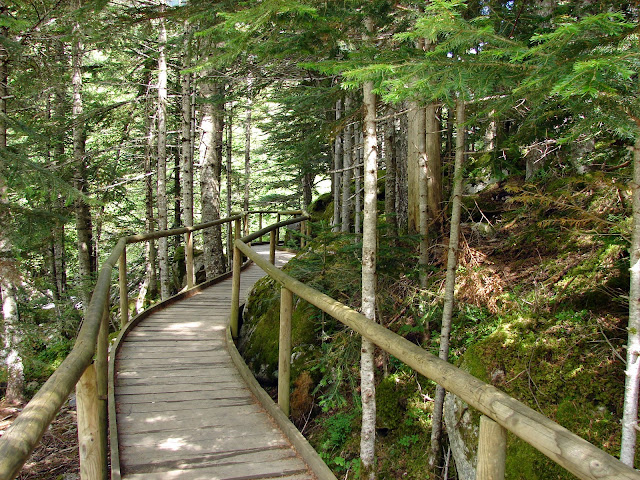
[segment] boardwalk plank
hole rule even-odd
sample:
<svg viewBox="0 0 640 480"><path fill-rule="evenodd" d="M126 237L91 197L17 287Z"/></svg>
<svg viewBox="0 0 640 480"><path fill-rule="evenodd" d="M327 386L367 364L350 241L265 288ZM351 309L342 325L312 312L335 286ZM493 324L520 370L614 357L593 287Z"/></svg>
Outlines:
<svg viewBox="0 0 640 480"><path fill-rule="evenodd" d="M315 478L244 384L225 348L226 324L230 309L231 279L145 318L128 336L117 357L116 396L122 473L124 479L245 480L255 479L274 480L311 480ZM242 274L241 298L245 298L254 282L263 275L259 268L251 267Z"/></svg>

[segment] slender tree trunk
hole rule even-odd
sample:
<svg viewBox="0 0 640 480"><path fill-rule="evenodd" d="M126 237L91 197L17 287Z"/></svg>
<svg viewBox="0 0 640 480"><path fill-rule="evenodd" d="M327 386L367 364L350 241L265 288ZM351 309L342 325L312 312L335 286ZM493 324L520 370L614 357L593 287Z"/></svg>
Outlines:
<svg viewBox="0 0 640 480"><path fill-rule="evenodd" d="M426 137L425 124L425 109L421 107L415 102L410 102L407 115L408 125L408 160L407 169L408 191L408 230L410 234L422 233L420 230L420 188L421 184L424 180L424 175L421 174L421 160L425 153L425 141Z"/></svg>
<svg viewBox="0 0 640 480"><path fill-rule="evenodd" d="M343 151L342 132L340 126L338 125L335 141L334 156L334 170L333 193L333 208L332 231L336 232L340 231L340 221L341 215L340 204L342 185L341 181L342 175ZM342 116L342 101L340 98L336 103L335 118L338 124Z"/></svg>
<svg viewBox="0 0 640 480"><path fill-rule="evenodd" d="M354 232L359 235L362 231L362 197L361 193L362 185L362 166L364 159L364 135L362 130L359 125L356 129L358 141L357 142L357 159L356 168L354 169L355 181L355 207Z"/></svg>
<svg viewBox="0 0 640 480"><path fill-rule="evenodd" d="M426 287L426 268L429 262L429 223L428 200L428 185L426 139L426 116L422 108L415 121L415 129L418 134L415 139L417 152L418 167L417 171L419 200L418 211L418 230L420 237L420 251L419 256L420 278L420 284L422 288Z"/></svg>
<svg viewBox="0 0 640 480"><path fill-rule="evenodd" d="M625 390L624 395L620 460L627 465L634 467L638 421L638 403L640 395L640 131L638 131L633 153L633 180L631 184L632 198L632 234L630 250L630 281L628 330Z"/></svg>
<svg viewBox="0 0 640 480"><path fill-rule="evenodd" d="M440 342L439 357L448 362L449 346L454 300L454 296L459 243L461 206L462 202L462 186L464 166L465 146L465 136L464 132L465 114L464 99L460 96L457 101L456 116L457 131L456 142L456 151L454 171L454 186L452 198L452 208L445 288L445 293ZM439 384L436 391L432 421L431 443L429 461L429 465L433 469L438 462L440 451L442 428L442 415L445 391Z"/></svg>
<svg viewBox="0 0 640 480"><path fill-rule="evenodd" d="M230 217L232 212L232 167L233 151L232 138L232 129L233 109L231 101L229 104L226 127L226 176L227 192L226 190L227 202L226 209L227 217ZM231 223L227 223L227 265L228 269L232 268L233 257L232 253L233 249L233 239Z"/></svg>
<svg viewBox="0 0 640 480"><path fill-rule="evenodd" d="M73 153L75 168L74 184L77 189L85 195L87 191L87 179L85 151L85 122L83 117L82 76L82 59L84 47L81 39L80 27L78 23L74 28L74 38L72 48L72 77L73 99L72 113L73 119ZM91 217L89 206L83 198L75 200L75 206L78 258L78 271L83 309L86 314L91 296L91 280L93 268L93 251Z"/></svg>
<svg viewBox="0 0 640 480"><path fill-rule="evenodd" d="M158 26L159 30L158 85L158 99L157 122L158 131L157 142L157 192L158 226L159 230L166 230L168 226L168 212L166 167L167 155L166 151L167 133L166 121L167 109L167 65L165 51L167 40L167 36L165 19L161 15ZM170 296L170 286L169 263L168 242L166 237L158 239L158 257L160 272L160 288L162 301ZM164 12L164 3L161 8Z"/></svg>
<svg viewBox="0 0 640 480"><path fill-rule="evenodd" d="M2 303L4 352L6 356L7 382L5 401L9 404L21 404L24 400L24 376L22 359L18 349L21 338L18 328L18 304L16 298L16 285L21 281L14 262L12 245L8 235L8 228L10 223L7 193L7 189L2 176L0 176L0 226L0 258L4 259L0 263L0 299ZM0 44L0 149L7 149L7 126L5 122L7 110L9 67L9 55L4 45ZM1 28L0 33L6 38L9 29ZM5 162L0 156L0 164Z"/></svg>
<svg viewBox="0 0 640 480"><path fill-rule="evenodd" d="M373 82L365 82L363 86L364 120L364 209L363 232L362 269L362 313L371 320L375 321L376 299L377 224L377 161L378 151L376 129L376 97L373 91ZM362 419L360 453L363 473L362 478L373 480L375 476L375 432L376 420L374 346L370 341L363 337L361 351L361 381ZM369 33L373 30L373 23L371 18L367 18L366 22Z"/></svg>
<svg viewBox="0 0 640 480"><path fill-rule="evenodd" d="M191 104L191 83L192 73L186 73L181 75L181 159L182 201L183 221L185 226L193 226L194 217L193 208L193 160L191 144L191 121L192 117ZM190 24L185 21L185 31L184 48L182 62L182 68L186 70L190 65L189 47L190 41Z"/></svg>
<svg viewBox="0 0 640 480"><path fill-rule="evenodd" d="M396 197L397 224L400 232L408 232L408 120L407 115L403 115L397 121L399 124L398 146L397 150L398 156L397 164Z"/></svg>
<svg viewBox="0 0 640 480"><path fill-rule="evenodd" d="M341 211L341 231L347 233L350 231L351 212L351 185L353 174L352 149L353 126L350 121L344 128L343 133L344 137L343 154L342 192ZM352 110L352 98L348 94L345 99L345 116Z"/></svg>
<svg viewBox="0 0 640 480"><path fill-rule="evenodd" d="M429 222L435 232L440 231L442 204L442 177L441 154L441 145L440 122L438 116L438 108L436 104L432 103L426 107L426 121L425 125L426 137L426 168L427 190L427 203Z"/></svg>
<svg viewBox="0 0 640 480"><path fill-rule="evenodd" d="M306 210L312 202L313 198L312 199L313 193L313 174L309 173L303 173L302 175L303 205Z"/></svg>
<svg viewBox="0 0 640 480"><path fill-rule="evenodd" d="M145 173L145 202L146 214L145 225L146 231L151 232L155 231L154 205L154 183L152 175L156 168L154 161L154 148L155 140L154 133L155 127L150 98L147 94L147 105L145 119L145 129L147 133L145 149L145 159L144 163ZM151 241L146 242L145 254L146 260L146 267L145 278L139 292L136 304L136 311L139 313L144 310L147 296L154 298L157 294L158 290L157 285L156 252L155 244L152 239Z"/></svg>
<svg viewBox="0 0 640 480"><path fill-rule="evenodd" d="M207 102L204 106L202 123L204 132L206 122L207 135L203 134L203 140L208 141L204 145L205 153L202 165L201 186L202 223L220 219L221 195L221 177L223 146L224 118L224 86L217 85L213 86L206 84L201 88ZM224 272L225 268L220 225L205 230L203 234L205 267L207 280Z"/></svg>
<svg viewBox="0 0 640 480"><path fill-rule="evenodd" d="M252 78L248 77L248 94L245 123L245 174L244 197L244 211L248 211L250 203L250 192L251 170L251 141L252 119L252 109L253 105L252 90ZM245 235L248 234L249 225L246 225Z"/></svg>
<svg viewBox="0 0 640 480"><path fill-rule="evenodd" d="M397 230L396 199L396 177L397 165L396 142L394 119L390 118L385 124L385 163L386 167L385 178L385 218L388 230L387 235L393 238L397 237L398 229ZM388 108L388 115L391 116L394 112L394 108Z"/></svg>

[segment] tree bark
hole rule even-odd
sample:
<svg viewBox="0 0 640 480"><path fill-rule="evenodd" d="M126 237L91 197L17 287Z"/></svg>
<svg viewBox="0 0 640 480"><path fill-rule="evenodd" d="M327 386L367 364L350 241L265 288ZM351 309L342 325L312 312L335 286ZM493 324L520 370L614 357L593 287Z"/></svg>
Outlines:
<svg viewBox="0 0 640 480"><path fill-rule="evenodd" d="M632 193L632 234L630 250L630 281L627 356L625 375L625 383L620 460L627 465L634 467L638 421L638 403L640 395L640 245L640 131L638 131L633 153L633 179L630 186Z"/></svg>
<svg viewBox="0 0 640 480"><path fill-rule="evenodd" d="M408 129L408 120L407 115L403 115L397 120L399 124L399 134L397 151L398 155L397 166L396 193L397 192L396 202L397 220L398 229L402 232L408 232Z"/></svg>
<svg viewBox="0 0 640 480"><path fill-rule="evenodd" d="M440 341L439 357L448 362L449 346L453 309L459 242L461 209L462 201L462 184L464 172L465 142L464 124L465 120L465 107L463 98L460 96L457 101L456 116L457 131L456 140L456 151L454 171L454 185L452 197L452 207L445 287L445 293ZM441 386L437 384L432 421L431 443L429 459L429 465L433 469L437 463L440 451L442 427L442 416L445 392Z"/></svg>
<svg viewBox="0 0 640 480"><path fill-rule="evenodd" d="M442 201L442 177L441 154L441 145L440 122L438 116L438 108L436 104L432 103L426 107L426 121L425 125L426 137L426 168L427 190L427 202L429 222L433 230L438 232L441 223Z"/></svg>
<svg viewBox="0 0 640 480"><path fill-rule="evenodd" d="M73 121L73 155L75 167L74 184L77 190L85 194L87 193L87 168L85 154L85 144L86 140L85 123L83 116L83 106L82 59L84 47L81 39L80 25L76 24L74 28L74 38L72 48L72 77L73 99L72 111ZM91 214L89 206L83 198L78 198L75 202L75 206L78 258L78 274L84 313L86 314L91 296L91 280L93 269L93 252Z"/></svg>
<svg viewBox="0 0 640 480"><path fill-rule="evenodd" d="M203 108L202 124L203 128L203 147L205 152L202 164L201 184L202 223L220 219L221 199L221 178L223 147L224 117L224 86L218 85L205 84L201 89L206 102ZM204 260L207 280L224 272L225 266L220 226L216 226L203 231L204 253Z"/></svg>
<svg viewBox="0 0 640 480"><path fill-rule="evenodd" d="M349 121L344 128L343 163L342 184L341 219L341 231L347 233L350 231L351 210L351 185L353 174L352 149L353 125ZM352 98L348 94L345 99L345 116L349 113L352 108Z"/></svg>
<svg viewBox="0 0 640 480"><path fill-rule="evenodd" d="M356 165L354 170L355 180L355 192L354 223L354 232L359 235L362 231L362 197L361 193L362 185L362 166L364 158L363 152L364 136L362 129L358 126L356 129L358 139L356 148L357 154Z"/></svg>
<svg viewBox="0 0 640 480"><path fill-rule="evenodd" d="M167 109L167 65L165 52L167 40L167 36L165 19L162 15L159 20L159 27L158 86L157 125L158 128L157 141L157 206L158 212L157 217L159 231L168 229L167 184L166 167L167 155L166 151L167 133L166 121ZM160 291L162 300L167 299L170 295L169 255L167 237L158 239L158 259L160 271ZM162 3L161 10L166 9Z"/></svg>
<svg viewBox="0 0 640 480"><path fill-rule="evenodd" d="M340 204L342 186L341 179L342 177L341 173L343 161L343 153L342 132L339 124L338 126L335 140L334 155L333 207L332 231L336 232L340 231L340 221L341 217ZM335 118L338 125L342 115L342 100L340 99L336 103Z"/></svg>
<svg viewBox="0 0 640 480"><path fill-rule="evenodd" d="M420 186L422 181L424 181L424 175L421 175L421 159L425 154L426 127L425 122L425 109L417 104L417 102L410 102L408 108L409 110L407 114L408 126L407 182L408 202L408 232L411 234L422 233L420 230Z"/></svg>
<svg viewBox="0 0 640 480"><path fill-rule="evenodd" d="M253 104L252 91L252 78L248 77L248 94L245 123L245 174L244 197L244 211L248 211L250 203L250 191L251 169L251 141L252 119L252 108ZM248 225L246 225L245 235L248 234Z"/></svg>
<svg viewBox="0 0 640 480"><path fill-rule="evenodd" d="M226 128L226 183L227 187L226 196L227 200L226 211L227 217L230 217L232 212L232 167L233 151L232 138L232 124L233 114L232 103L230 102L228 110ZM233 239L231 223L227 223L227 265L228 269L232 269L233 255Z"/></svg>
<svg viewBox="0 0 640 480"><path fill-rule="evenodd" d="M385 177L385 218L387 226L387 235L393 238L397 237L398 229L397 230L396 187L396 176L397 166L395 129L393 116L394 108L389 108L387 112L391 118L385 123L384 146L385 146L384 155L386 168Z"/></svg>
<svg viewBox="0 0 640 480"><path fill-rule="evenodd" d="M3 341L6 358L7 382L5 401L9 404L21 404L24 400L24 377L22 360L18 348L21 339L18 328L18 306L16 298L16 284L20 282L20 277L15 266L12 244L8 235L8 228L10 224L7 190L4 180L0 175L0 223L1 227L0 232L0 298L2 302L3 326ZM7 149L7 127L5 120L7 113L8 83L9 73L9 55L4 45L0 44L0 149ZM9 29L1 28L0 33L6 37ZM1 156L0 162L4 162Z"/></svg>
<svg viewBox="0 0 640 480"><path fill-rule="evenodd" d="M186 73L181 75L181 181L183 222L185 226L193 226L194 217L193 210L193 160L191 144L191 89L191 73ZM190 37L190 26L188 22L185 22L185 35L183 49L182 68L185 69L190 66L190 57L189 53Z"/></svg>
<svg viewBox="0 0 640 480"><path fill-rule="evenodd" d="M362 264L362 313L369 319L375 321L376 299L377 224L377 161L378 151L376 129L376 97L373 91L373 82L368 81L363 84L364 122L364 208L363 231ZM376 418L374 352L374 344L362 336L361 359L361 382L362 416L360 455L362 466L362 478L373 480L375 476L375 434ZM371 18L367 18L366 23L368 32L373 31L373 23Z"/></svg>

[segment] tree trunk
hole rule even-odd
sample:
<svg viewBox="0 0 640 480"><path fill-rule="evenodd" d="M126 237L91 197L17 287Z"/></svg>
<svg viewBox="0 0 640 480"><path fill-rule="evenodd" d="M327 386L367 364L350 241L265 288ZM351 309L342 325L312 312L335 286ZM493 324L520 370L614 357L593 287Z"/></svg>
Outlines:
<svg viewBox="0 0 640 480"><path fill-rule="evenodd" d="M194 217L193 210L193 161L191 143L191 121L192 117L191 106L191 73L181 74L181 181L183 222L185 226L193 226ZM184 47L182 62L182 68L186 70L190 65L189 47L190 41L190 26L188 22L185 22L185 32Z"/></svg>
<svg viewBox="0 0 640 480"><path fill-rule="evenodd" d="M373 91L373 82L368 81L363 84L364 122L364 207L362 261L362 313L368 318L375 321L376 299L377 222L377 149L376 122L376 97ZM360 456L362 464L362 478L371 480L375 479L375 434L376 418L374 352L374 345L370 341L363 337L361 351L361 383L362 417ZM370 17L366 19L367 29L370 33L373 29L373 23Z"/></svg>
<svg viewBox="0 0 640 480"><path fill-rule="evenodd" d="M622 434L620 460L627 465L634 466L638 420L638 404L640 391L640 132L638 132L633 152L633 180L631 184L632 198L632 234L630 250L630 281L627 353L623 414L622 421Z"/></svg>
<svg viewBox="0 0 640 480"><path fill-rule="evenodd" d="M425 126L426 134L426 156L427 202L429 222L433 231L440 231L442 204L442 179L440 122L438 116L438 108L436 104L432 103L426 107L426 122Z"/></svg>
<svg viewBox="0 0 640 480"><path fill-rule="evenodd" d="M303 173L302 177L303 205L306 210L313 201L313 184L314 178L313 174L309 173Z"/></svg>
<svg viewBox="0 0 640 480"><path fill-rule="evenodd" d="M343 131L344 138L343 153L342 193L341 210L341 231L347 233L350 231L351 210L351 185L353 174L352 149L353 127L352 123L348 122ZM352 110L352 98L348 94L345 99L345 116Z"/></svg>
<svg viewBox="0 0 640 480"><path fill-rule="evenodd" d="M230 102L229 104L226 127L226 178L227 190L226 194L227 200L226 211L227 217L230 217L232 212L232 167L233 149L232 140L232 126L233 112L232 103ZM233 239L231 223L227 223L227 266L230 271L232 267L233 257Z"/></svg>
<svg viewBox="0 0 640 480"><path fill-rule="evenodd" d="M396 192L396 174L397 166L395 129L393 115L395 111L393 108L389 108L387 112L391 118L386 121L385 126L384 144L385 148L384 153L386 170L385 175L385 219L387 226L387 235L393 238L397 237Z"/></svg>
<svg viewBox="0 0 640 480"><path fill-rule="evenodd" d="M464 131L465 115L464 99L460 96L457 101L456 116L457 131L456 142L456 151L454 171L454 183L452 199L452 207L445 287L445 293L440 341L439 357L448 362L449 345L453 310L456 273L457 266L460 228L460 221L462 198L462 186L464 166L465 146L465 135ZM429 459L429 464L432 471L439 460L442 426L442 415L445 391L439 384L436 391L432 421L431 443Z"/></svg>
<svg viewBox="0 0 640 480"><path fill-rule="evenodd" d="M335 140L334 155L334 167L333 196L333 208L332 231L336 232L340 231L340 222L341 216L340 203L342 187L341 179L342 177L343 151L342 132L339 123L342 116L342 101L340 98L336 103L335 118L338 125L336 131L337 131Z"/></svg>
<svg viewBox="0 0 640 480"><path fill-rule="evenodd" d="M251 141L252 119L252 106L253 102L252 93L252 78L248 77L248 94L246 114L245 125L245 175L244 198L244 211L248 211L250 203L250 190L251 168ZM245 235L248 234L249 225L246 225Z"/></svg>
<svg viewBox="0 0 640 480"><path fill-rule="evenodd" d="M414 128L417 135L414 140L416 144L418 167L416 172L417 176L419 197L418 198L418 232L420 236L419 261L419 275L421 287L426 287L426 269L429 262L429 223L428 200L428 174L426 144L426 116L422 108L416 116Z"/></svg>
<svg viewBox="0 0 640 480"><path fill-rule="evenodd" d="M404 232L408 232L408 119L407 115L403 115L398 119L399 127L398 146L397 151L398 155L397 164L396 195L397 193L396 201L397 223L399 231Z"/></svg>
<svg viewBox="0 0 640 480"><path fill-rule="evenodd" d="M203 147L205 153L202 164L201 185L202 223L220 219L221 195L221 177L223 146L224 118L224 86L205 84L202 88L202 93L206 100L203 110L202 124L203 128ZM210 279L224 272L225 266L220 226L206 229L203 233L204 251L204 261L207 279Z"/></svg>
<svg viewBox="0 0 640 480"><path fill-rule="evenodd" d="M415 102L410 102L407 115L408 125L408 153L407 157L408 205L408 233L413 234L420 233L420 192L421 178L424 179L424 176L420 174L420 166L421 156L424 156L426 135L425 126L425 109L421 107Z"/></svg>
<svg viewBox="0 0 640 480"><path fill-rule="evenodd" d="M355 186L354 231L357 235L362 232L362 197L361 193L362 185L362 166L364 158L363 152L364 136L362 129L358 125L356 129L358 139L356 148L357 152L356 166L354 170L355 180Z"/></svg>
<svg viewBox="0 0 640 480"><path fill-rule="evenodd" d="M167 40L167 36L165 19L162 15L159 20L159 35L158 40L159 44L158 71L158 89L157 124L158 129L157 144L157 205L158 213L157 217L159 230L166 230L168 226L168 214L166 164L167 158L166 148L167 136L166 118L167 112L167 65L165 51ZM167 237L158 239L158 257L160 272L160 288L162 301L170 296L169 255ZM164 4L160 7L164 12Z"/></svg>
<svg viewBox="0 0 640 480"><path fill-rule="evenodd" d="M24 379L22 358L19 353L18 348L20 337L18 329L18 311L15 286L19 281L20 277L15 267L12 250L12 245L8 235L8 228L10 224L7 190L4 180L0 175L0 226L0 256L4 261L0 262L0 299L2 303L4 352L6 356L7 382L5 401L9 404L21 404L24 400ZM9 55L4 45L0 44L0 149L7 149L7 127L5 121L7 110L9 64ZM0 31L5 38L9 29L1 28ZM0 156L0 163L5 162Z"/></svg>
<svg viewBox="0 0 640 480"><path fill-rule="evenodd" d="M73 154L75 169L74 185L83 194L87 194L87 180L85 150L86 135L85 130L85 122L83 117L82 76L82 58L84 48L80 36L80 27L78 23L74 28L74 37L72 49L72 77L73 99L72 113L73 119ZM91 217L90 208L83 198L78 198L75 202L78 260L78 273L83 309L86 316L91 296L91 280L93 268L93 251Z"/></svg>
<svg viewBox="0 0 640 480"><path fill-rule="evenodd" d="M152 111L150 97L147 95L147 105L145 119L145 128L147 135L145 149L145 158L144 162L145 174L145 200L146 214L145 225L146 231L151 232L155 231L154 206L154 190L153 173L156 168L153 161L154 146L155 142L154 131L154 119L152 116ZM151 240L146 243L145 253L146 261L146 267L145 278L139 292L136 304L136 311L139 313L144 310L147 297L154 298L157 294L156 250L154 241Z"/></svg>

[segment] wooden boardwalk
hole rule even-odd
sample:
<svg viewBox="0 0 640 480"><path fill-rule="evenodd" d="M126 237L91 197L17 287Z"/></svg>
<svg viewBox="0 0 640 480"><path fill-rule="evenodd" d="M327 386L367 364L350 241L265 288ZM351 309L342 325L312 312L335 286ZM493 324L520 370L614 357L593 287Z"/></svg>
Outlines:
<svg viewBox="0 0 640 480"><path fill-rule="evenodd" d="M316 478L247 387L237 370L226 348L226 328L230 310L231 282L230 278L188 299L180 301L144 319L125 338L116 359L115 391L120 459L120 470L123 479L193 479L262 479L303 480ZM241 299L245 298L253 284L265 274L253 264L242 273ZM290 255L279 251L277 263L284 264Z"/></svg>

